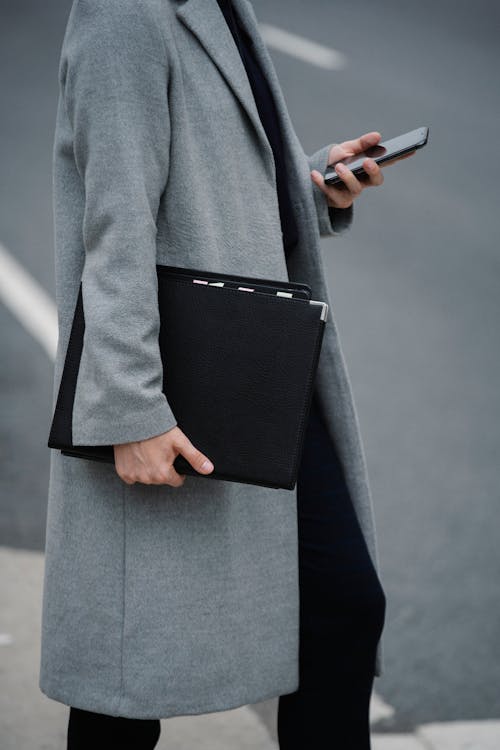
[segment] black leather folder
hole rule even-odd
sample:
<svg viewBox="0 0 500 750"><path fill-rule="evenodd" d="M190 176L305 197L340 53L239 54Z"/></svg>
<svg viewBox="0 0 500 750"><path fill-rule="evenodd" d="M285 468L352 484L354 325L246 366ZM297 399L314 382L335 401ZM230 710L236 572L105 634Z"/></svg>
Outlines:
<svg viewBox="0 0 500 750"><path fill-rule="evenodd" d="M163 390L179 426L195 446L210 458L215 470L207 475L200 474L179 454L174 461L175 470L207 480L218 479L292 490L295 486L328 309L326 302L311 300L311 288L306 284L227 274L157 264L160 329L159 343L163 367ZM114 463L113 446L81 446L72 444L72 413L85 327L81 283L48 441L48 447L61 450L64 455Z"/></svg>

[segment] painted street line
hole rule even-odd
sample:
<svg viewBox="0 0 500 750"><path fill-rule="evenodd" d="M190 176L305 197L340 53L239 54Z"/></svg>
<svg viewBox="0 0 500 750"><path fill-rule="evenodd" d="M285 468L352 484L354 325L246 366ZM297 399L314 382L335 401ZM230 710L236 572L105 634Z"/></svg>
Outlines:
<svg viewBox="0 0 500 750"><path fill-rule="evenodd" d="M414 735L400 734L372 734L372 750L498 750L500 746L500 721L492 720L480 720L478 721L457 721L425 724L418 727Z"/></svg>
<svg viewBox="0 0 500 750"><path fill-rule="evenodd" d="M435 750L498 750L500 746L500 720L478 720L476 721L459 721L440 723L431 723L417 727L416 737L422 741L423 747Z"/></svg>
<svg viewBox="0 0 500 750"><path fill-rule="evenodd" d="M395 711L393 707L388 704L377 694L373 691L370 706L370 723L373 724L383 719L390 719L395 715Z"/></svg>
<svg viewBox="0 0 500 750"><path fill-rule="evenodd" d="M345 68L347 64L347 59L344 54L332 48L320 44L298 35L292 33L270 24L260 23L259 28L266 45L279 51L321 68L331 70L341 70Z"/></svg>
<svg viewBox="0 0 500 750"><path fill-rule="evenodd" d="M58 333L57 311L53 301L41 286L19 263L0 241L0 299L23 326L45 350L52 361L56 353Z"/></svg>
<svg viewBox="0 0 500 750"><path fill-rule="evenodd" d="M435 750L427 745L423 745L414 735L402 734L372 734L371 741L372 750Z"/></svg>

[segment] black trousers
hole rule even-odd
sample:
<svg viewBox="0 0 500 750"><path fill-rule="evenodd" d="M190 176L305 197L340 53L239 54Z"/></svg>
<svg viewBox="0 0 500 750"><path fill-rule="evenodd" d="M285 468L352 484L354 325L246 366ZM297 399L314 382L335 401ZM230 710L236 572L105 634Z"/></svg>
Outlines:
<svg viewBox="0 0 500 750"><path fill-rule="evenodd" d="M384 626L386 597L371 560L347 488L336 452L327 432L314 394L297 484L297 499L299 546L300 626L299 663L299 687L297 691L279 697L277 723L280 750L370 750L369 705L373 684L376 646ZM67 750L151 750L156 746L160 733L160 720L140 720L106 716L70 707Z"/></svg>
<svg viewBox="0 0 500 750"><path fill-rule="evenodd" d="M370 750L369 707L374 677L376 647L384 625L386 604L385 593L373 565L350 498L341 466L325 426L315 393L313 400L297 485L297 503L299 535L300 639L299 648L299 688L296 692L280 696L278 707L279 750Z"/></svg>

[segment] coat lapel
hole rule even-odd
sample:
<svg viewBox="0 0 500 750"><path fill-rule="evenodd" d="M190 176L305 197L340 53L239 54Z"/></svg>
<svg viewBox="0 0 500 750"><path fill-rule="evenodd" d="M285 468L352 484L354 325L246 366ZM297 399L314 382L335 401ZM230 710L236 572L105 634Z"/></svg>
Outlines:
<svg viewBox="0 0 500 750"><path fill-rule="evenodd" d="M228 84L246 112L262 144L263 149L267 152L270 163L274 165L274 159L271 147L262 124L244 66L234 40L216 0L187 0L177 9L176 14L179 19L197 38L219 69ZM253 39L255 39L255 31L251 31L248 27L248 23L242 16L248 17L248 12L243 3L233 0L233 4Z"/></svg>

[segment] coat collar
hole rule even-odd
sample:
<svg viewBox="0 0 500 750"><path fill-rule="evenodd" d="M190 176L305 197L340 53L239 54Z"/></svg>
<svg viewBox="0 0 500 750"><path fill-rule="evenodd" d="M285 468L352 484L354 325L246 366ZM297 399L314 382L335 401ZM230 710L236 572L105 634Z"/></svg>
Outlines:
<svg viewBox="0 0 500 750"><path fill-rule="evenodd" d="M262 144L263 149L267 152L270 163L274 165L274 159L272 149L261 122L245 69L231 33L216 0L186 0L176 11L176 15L182 22L198 39L207 53L214 61L228 84L246 112ZM253 42L255 54L268 81L280 115L282 114L283 100L269 54L261 38L257 20L249 0L231 0L244 29ZM281 116L280 128L287 125Z"/></svg>

